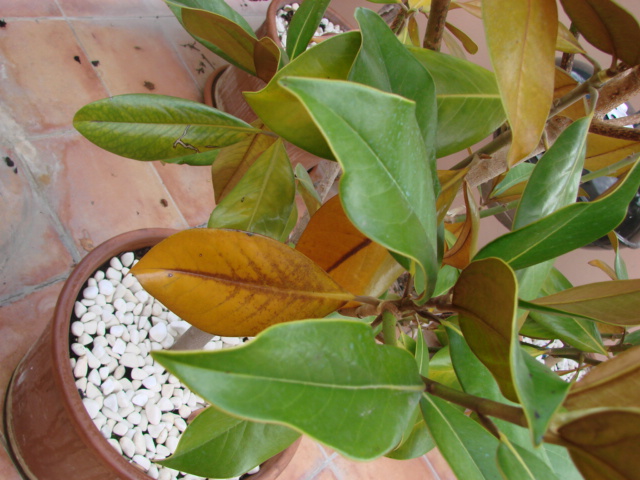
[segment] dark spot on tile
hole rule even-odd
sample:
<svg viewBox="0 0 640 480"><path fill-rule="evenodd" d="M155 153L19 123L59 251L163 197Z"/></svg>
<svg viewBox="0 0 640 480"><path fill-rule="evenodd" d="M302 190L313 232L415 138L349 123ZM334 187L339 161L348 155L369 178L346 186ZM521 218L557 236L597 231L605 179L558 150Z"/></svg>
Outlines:
<svg viewBox="0 0 640 480"><path fill-rule="evenodd" d="M0 20L0 28L5 28L7 24L7 22L3 20Z"/></svg>
<svg viewBox="0 0 640 480"><path fill-rule="evenodd" d="M81 63L81 60L79 56L75 56L73 57L76 62Z"/></svg>
<svg viewBox="0 0 640 480"><path fill-rule="evenodd" d="M16 166L13 170L14 174L17 174L18 172L18 170Z"/></svg>
<svg viewBox="0 0 640 480"><path fill-rule="evenodd" d="M160 201L161 205L164 207L168 207L168 201L166 199L162 198Z"/></svg>
<svg viewBox="0 0 640 480"><path fill-rule="evenodd" d="M7 166L10 167L14 167L15 165L15 163L8 157L4 157L4 160Z"/></svg>
<svg viewBox="0 0 640 480"><path fill-rule="evenodd" d="M92 65L96 67L99 66L100 62L97 60L93 60L95 61L91 61Z"/></svg>
<svg viewBox="0 0 640 480"><path fill-rule="evenodd" d="M138 50L142 50L142 47L138 46L134 46L134 49Z"/></svg>
<svg viewBox="0 0 640 480"><path fill-rule="evenodd" d="M156 90L155 89L155 84L149 81L144 81L143 86L150 91Z"/></svg>

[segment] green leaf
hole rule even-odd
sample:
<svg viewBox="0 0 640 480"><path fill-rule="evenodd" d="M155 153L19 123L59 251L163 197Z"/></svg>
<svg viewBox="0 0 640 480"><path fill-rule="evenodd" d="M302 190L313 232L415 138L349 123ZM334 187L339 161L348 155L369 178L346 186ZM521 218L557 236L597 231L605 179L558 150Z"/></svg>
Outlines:
<svg viewBox="0 0 640 480"><path fill-rule="evenodd" d="M158 351L153 354L158 361L204 399L230 414L256 421L283 424L306 434L352 459L370 460L386 453L398 444L424 389L414 358L404 349L376 344L371 328L362 322L322 319L277 325L262 332L252 341L238 348L206 352L176 352Z"/></svg>
<svg viewBox="0 0 640 480"><path fill-rule="evenodd" d="M322 206L322 201L314 186L312 181L307 171L302 164L297 164L295 168L295 172L297 191L301 196L310 215L314 215L319 208Z"/></svg>
<svg viewBox="0 0 640 480"><path fill-rule="evenodd" d="M297 76L330 79L346 79L354 59L360 46L361 34L357 31L337 35L328 39L301 54L290 63L278 71L265 88L258 92L245 92L245 98L249 105L271 130L284 138L288 141L317 156L332 159L332 153L324 138L314 123L306 109L294 95L279 84L279 80L287 76Z"/></svg>
<svg viewBox="0 0 640 480"><path fill-rule="evenodd" d="M500 90L502 100L512 133L512 141L507 160L509 167L528 157L538 143L546 123L553 99L555 68L555 48L558 26L556 0L511 0L507 9L503 0L483 0L482 5L482 16L490 55Z"/></svg>
<svg viewBox="0 0 640 480"><path fill-rule="evenodd" d="M194 165L211 165L219 148L236 143L247 137L261 131L230 115L200 103L167 96L144 94L118 95L88 104L79 110L74 117L74 127L89 140L100 147L113 153L138 160L161 160L172 163L188 163Z"/></svg>
<svg viewBox="0 0 640 480"><path fill-rule="evenodd" d="M208 228L226 228L247 231L268 236L279 240L289 220L295 199L295 183L290 162L281 139L279 140L261 155L233 189L216 207L211 214L208 224Z"/></svg>
<svg viewBox="0 0 640 480"><path fill-rule="evenodd" d="M503 474L505 479L532 480L537 480L541 479L550 480L558 480L552 469L529 451L515 444L504 438L500 443L497 454L498 464L500 469Z"/></svg>
<svg viewBox="0 0 640 480"><path fill-rule="evenodd" d="M494 132L506 120L494 74L487 70L471 62L427 49L408 47L408 51L424 66L431 76L435 84L437 105L436 156L440 158L471 146ZM483 121L477 121L480 116Z"/></svg>
<svg viewBox="0 0 640 480"><path fill-rule="evenodd" d="M436 446L428 430L419 405L415 409L414 420L410 425L411 428L405 432L405 436L399 446L384 456L398 460L405 460L415 458L425 454Z"/></svg>
<svg viewBox="0 0 640 480"><path fill-rule="evenodd" d="M529 302L520 302L528 308L535 309L545 312L574 315L613 325L629 326L640 324L640 280L624 280L600 282L580 286L565 290L561 292L536 299Z"/></svg>
<svg viewBox="0 0 640 480"><path fill-rule="evenodd" d="M314 1L304 1L300 6L292 18L287 31L287 40L286 51L291 61L306 50L318 27L319 23L322 19L324 13L331 0L316 0Z"/></svg>
<svg viewBox="0 0 640 480"><path fill-rule="evenodd" d="M251 74L256 75L256 70L254 59L254 50L258 42L253 32L248 32L236 23L222 15L201 10L189 9L184 8L181 13L182 21L186 30L199 40L204 40L214 52L232 64ZM276 65L278 60L274 58Z"/></svg>
<svg viewBox="0 0 640 480"><path fill-rule="evenodd" d="M443 400L425 393L420 403L427 426L439 450L447 461L457 478L468 480L501 479L494 456L498 446L498 440L476 422Z"/></svg>
<svg viewBox="0 0 640 480"><path fill-rule="evenodd" d="M429 349L421 329L418 332L416 343L416 350L415 355L418 368L420 375L426 377L428 376L429 368Z"/></svg>
<svg viewBox="0 0 640 480"><path fill-rule="evenodd" d="M435 354L431 358L429 365L428 379L429 378L446 386L460 390L462 389L453 366L450 354L449 346L444 346Z"/></svg>
<svg viewBox="0 0 640 480"><path fill-rule="evenodd" d="M284 426L251 422L227 415L214 407L208 407L192 421L182 435L175 453L165 460L158 462L164 466L203 477L228 478L241 475L285 449L299 437L299 433Z"/></svg>
<svg viewBox="0 0 640 480"><path fill-rule="evenodd" d="M459 311L459 321L462 332L471 349L491 372L505 397L522 405L532 434L534 445L540 443L553 415L560 406L567 392L569 385L540 363L535 360L519 346L516 324L517 286L514 272L501 260L493 258L472 262L468 267L463 270L453 292L453 304Z"/></svg>
<svg viewBox="0 0 640 480"><path fill-rule="evenodd" d="M640 180L640 168L637 164L608 194L593 202L569 205L527 226L504 235L486 245L476 256L475 259L494 257L504 259L513 269L521 269L556 257L590 243L611 231L625 218L628 205L637 191Z"/></svg>
<svg viewBox="0 0 640 480"><path fill-rule="evenodd" d="M508 171L503 179L493 189L489 197L492 198L497 197L506 192L511 188L519 184L528 180L536 165L534 164L524 162L515 166Z"/></svg>
<svg viewBox="0 0 640 480"><path fill-rule="evenodd" d="M583 477L578 470L571 459L569 454L566 448L562 446L544 443L541 447L545 452L551 464L553 470L560 479L567 480L583 480Z"/></svg>
<svg viewBox="0 0 640 480"><path fill-rule="evenodd" d="M216 14L224 17L239 25L250 35L254 35L252 28L242 15L238 13L223 0L164 0L180 22L184 26L182 19L182 9L201 10ZM209 48L208 42L198 41Z"/></svg>
<svg viewBox="0 0 640 480"><path fill-rule="evenodd" d="M428 152L428 161L433 167L432 175L436 179L434 146L436 142L437 111L434 82L427 70L405 47L378 14L368 9L358 8L354 14L362 33L362 46L355 60L349 76L349 80L361 83L389 93L395 93L416 102L416 118Z"/></svg>
<svg viewBox="0 0 640 480"><path fill-rule="evenodd" d="M438 265L436 248L437 240L435 197L431 169L426 161L428 157L415 117L415 104L401 97L349 82L300 78L285 78L280 83L297 95L305 105L322 132L344 171L340 184L340 193L345 211L353 224L365 235L386 248L400 255L404 268L411 269L411 262L417 262L416 287L421 294L426 289L428 299L435 286ZM381 135L380 132L402 132L402 135ZM354 102L362 108L353 108Z"/></svg>

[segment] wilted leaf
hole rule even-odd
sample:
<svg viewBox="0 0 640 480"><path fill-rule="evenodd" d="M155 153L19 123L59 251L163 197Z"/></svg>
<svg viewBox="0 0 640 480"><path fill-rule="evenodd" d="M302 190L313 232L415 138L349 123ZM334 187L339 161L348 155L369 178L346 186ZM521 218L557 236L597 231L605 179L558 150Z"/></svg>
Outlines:
<svg viewBox="0 0 640 480"><path fill-rule="evenodd" d="M314 186L312 181L307 171L302 164L298 163L295 168L295 172L297 191L301 196L310 215L314 215L321 206L322 205L322 201Z"/></svg>
<svg viewBox="0 0 640 480"><path fill-rule="evenodd" d="M308 45L315 33L326 9L331 0L317 0L312 2L302 2L292 18L287 31L287 40L286 51L290 60L292 60L307 49Z"/></svg>
<svg viewBox="0 0 640 480"><path fill-rule="evenodd" d="M443 263L459 269L465 268L470 262L476 252L477 244L477 238L479 230L479 214L477 205L468 185L465 182L464 195L466 210L466 217L463 228L459 234L456 242L450 249L445 252L443 259Z"/></svg>
<svg viewBox="0 0 640 480"><path fill-rule="evenodd" d="M259 157L229 194L214 208L208 223L209 228L242 230L267 236L279 240L290 216L295 198L295 182L291 165L282 141L278 140Z"/></svg>
<svg viewBox="0 0 640 480"><path fill-rule="evenodd" d="M182 12L182 21L187 31L196 37L203 39L210 44L216 47L216 53L234 65L252 74L256 74L254 62L254 50L257 39L239 25L223 16L202 10L188 9L184 8Z"/></svg>
<svg viewBox="0 0 640 480"><path fill-rule="evenodd" d="M596 171L609 166L634 154L640 152L640 142L613 138L592 133L589 133L587 140L587 147L585 164L585 168L591 171ZM616 172L615 175L623 173L632 167L628 166Z"/></svg>
<svg viewBox="0 0 640 480"><path fill-rule="evenodd" d="M483 19L490 55L500 90L502 100L513 135L513 140L508 155L508 165L514 165L528 156L537 146L547 120L553 97L553 92L555 61L555 47L557 35L557 9L555 0L512 0L506 9L503 0L482 0Z"/></svg>
<svg viewBox="0 0 640 480"><path fill-rule="evenodd" d="M289 64L280 69L265 88L258 92L245 92L246 101L258 116L276 133L292 143L317 156L332 159L332 153L324 138L315 125L306 109L294 95L279 85L280 79L289 76L302 76L312 78L335 79L346 79L361 42L360 32L353 31L331 37L301 54Z"/></svg>
<svg viewBox="0 0 640 480"><path fill-rule="evenodd" d="M436 204L438 219L437 217L438 224L444 219L447 214L449 209L459 192L460 188L469 169L467 167L459 170L438 170L437 173L440 185L440 190Z"/></svg>
<svg viewBox="0 0 640 480"><path fill-rule="evenodd" d="M261 155L271 146L275 143L277 137L271 135L261 134L254 134L233 145L221 149L215 162L212 166L212 179L216 202L219 202L229 194L256 160ZM263 127L261 121L257 121L253 124L257 129Z"/></svg>
<svg viewBox="0 0 640 480"><path fill-rule="evenodd" d="M640 468L640 458L637 447L640 442L640 409L595 409L584 412L580 411L567 415L567 421L557 429L557 433L569 451L574 462L584 477L588 480L632 480L637 479Z"/></svg>
<svg viewBox="0 0 640 480"><path fill-rule="evenodd" d="M640 54L638 47L640 40L640 27L634 17L616 3L610 0L561 0L564 10L586 40L597 48L613 56L631 66L640 63Z"/></svg>
<svg viewBox="0 0 640 480"><path fill-rule="evenodd" d="M640 169L637 165L622 181L618 182L613 190L596 201L569 205L536 222L518 230L506 234L491 242L476 255L476 259L495 257L503 259L514 269L519 269L551 259L590 243L611 231L625 218L628 205L637 192L640 181Z"/></svg>
<svg viewBox="0 0 640 480"><path fill-rule="evenodd" d="M132 271L146 290L179 316L202 330L221 336L253 336L272 324L325 315L353 299L321 269L302 254L270 238L239 231L227 230L193 229L175 234L161 242L142 258Z"/></svg>
<svg viewBox="0 0 640 480"><path fill-rule="evenodd" d="M154 352L154 358L205 400L232 414L257 421L282 424L302 432L353 459L370 460L386 453L398 444L424 389L413 356L403 349L376 344L371 327L358 321L320 319L277 325L265 331L252 341L239 348L205 352Z"/></svg>
<svg viewBox="0 0 640 480"><path fill-rule="evenodd" d="M590 369L588 373L580 380L574 383L563 405L570 410L588 409L599 407L633 407L640 408L640 347L634 347Z"/></svg>
<svg viewBox="0 0 640 480"><path fill-rule="evenodd" d="M219 148L234 144L251 135L261 133L258 129L228 114L200 103L167 96L144 94L118 95L91 103L78 110L73 120L74 126L83 136L100 147L113 153L138 160L161 160L172 163L188 163L194 165L210 165L216 157Z"/></svg>
<svg viewBox="0 0 640 480"><path fill-rule="evenodd" d="M600 282L579 286L551 295L532 300L529 306L553 313L566 313L583 317L614 325L630 326L640 324L640 279Z"/></svg>
<svg viewBox="0 0 640 480"><path fill-rule="evenodd" d="M377 297L383 294L404 270L393 258L384 247L372 241L355 228L344 212L338 196L334 196L323 205L311 219L296 246L297 250L312 260L331 276L342 287L355 295L365 295Z"/></svg>
<svg viewBox="0 0 640 480"><path fill-rule="evenodd" d="M410 47L409 50L427 70L435 83L437 105L436 156L439 158L471 146L494 132L505 121L505 114L501 103L499 90L493 73L471 62L427 49Z"/></svg>
<svg viewBox="0 0 640 480"><path fill-rule="evenodd" d="M397 258L409 271L412 261L416 263L416 289L420 294L427 289L427 298L433 290L437 273L437 236L434 185L431 166L425 161L428 157L415 116L415 104L404 98L350 82L296 78L282 79L281 84L296 94L308 109L343 168L344 173L340 182L340 194L346 214L354 225L369 238L397 254ZM388 137L379 132L399 130L403 135ZM349 98L363 107L354 110L351 102L345 102L345 98Z"/></svg>
<svg viewBox="0 0 640 480"><path fill-rule="evenodd" d="M287 448L301 434L281 425L257 423L230 416L215 408L210 406L196 417L181 436L176 452L168 458L159 462L166 467L204 477L221 478L228 478L241 475Z"/></svg>
<svg viewBox="0 0 640 480"><path fill-rule="evenodd" d="M427 426L439 450L447 461L457 478L468 480L501 479L496 463L495 456L498 444L498 440L476 422L443 400L425 393L420 403Z"/></svg>

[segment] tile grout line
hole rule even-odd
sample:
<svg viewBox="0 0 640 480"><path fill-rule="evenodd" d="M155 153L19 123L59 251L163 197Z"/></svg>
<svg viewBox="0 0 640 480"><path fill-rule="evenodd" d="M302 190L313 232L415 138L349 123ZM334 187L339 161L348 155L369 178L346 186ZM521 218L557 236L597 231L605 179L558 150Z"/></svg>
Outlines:
<svg viewBox="0 0 640 480"><path fill-rule="evenodd" d="M69 271L52 277L45 281L37 285L28 286L23 288L20 292L11 294L4 297L0 297L0 308L20 300L32 294L45 289L50 286L62 281L64 281L70 276L71 268Z"/></svg>
<svg viewBox="0 0 640 480"><path fill-rule="evenodd" d="M434 476L434 480L441 480L439 474L433 465L425 454L421 456L421 457L433 474Z"/></svg>

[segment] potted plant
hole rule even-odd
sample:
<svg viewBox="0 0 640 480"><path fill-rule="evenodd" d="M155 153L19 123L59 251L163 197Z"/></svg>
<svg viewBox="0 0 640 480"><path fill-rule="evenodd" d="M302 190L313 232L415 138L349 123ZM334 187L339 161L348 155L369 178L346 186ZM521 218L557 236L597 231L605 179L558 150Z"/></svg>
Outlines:
<svg viewBox="0 0 640 480"><path fill-rule="evenodd" d="M403 2L388 23L371 10L357 9L358 30L336 35L305 51L328 0L306 0L292 19L285 50L248 30L221 1L195 6L174 2L187 29L235 65L265 81L265 89L244 94L259 120L251 124L209 107L179 99L148 95L120 96L90 104L77 113L74 124L85 137L109 151L132 158L211 166L217 203L207 228L183 231L158 244L138 263L133 272L152 294L193 325L212 334L257 336L250 343L224 352L157 352L154 357L219 410L257 426L269 425L310 436L349 458L367 461L385 455L401 459L422 455L436 445L459 478L638 478L637 440L640 430L637 333L640 280L630 280L617 249L610 281L574 287L553 265L553 259L611 232L623 219L640 183L637 132L604 122L600 116L638 90L638 21L611 0L483 1L481 9L475 2ZM454 7L482 17L495 74L466 60L438 52L445 29L473 51L471 40L445 20ZM293 172L282 141L341 165L339 195L320 208L303 170ZM205 420L186 429L184 444L167 463L198 474L213 474ZM579 85L554 60L557 48L566 53L564 68L581 49L578 34L613 58L610 64ZM512 231L478 249L477 239L482 217L517 208ZM613 187L589 203L576 203L584 169L616 178ZM437 160L472 146L503 125L503 133L446 171ZM300 236L291 233L296 221L295 190L305 198L313 215ZM447 213L459 192L464 196L464 215ZM556 14L561 6L572 20L571 30L559 25ZM535 167L519 167L523 160L545 151ZM489 181L492 188L479 203L475 188ZM415 17L429 15L422 38ZM399 275L401 281L389 294L386 289ZM238 460L252 449L238 449Z"/></svg>

